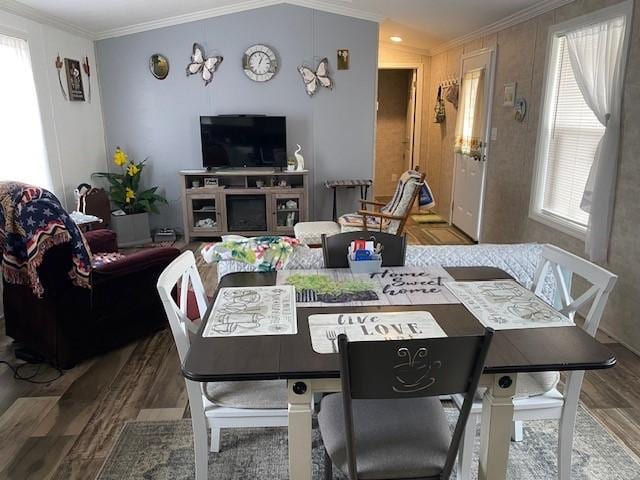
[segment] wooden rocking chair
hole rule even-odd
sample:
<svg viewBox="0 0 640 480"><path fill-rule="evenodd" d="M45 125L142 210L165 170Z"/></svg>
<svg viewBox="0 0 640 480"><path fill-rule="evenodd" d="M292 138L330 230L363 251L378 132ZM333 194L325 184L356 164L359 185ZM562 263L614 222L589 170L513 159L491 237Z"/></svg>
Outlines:
<svg viewBox="0 0 640 480"><path fill-rule="evenodd" d="M361 209L353 214L347 214L340 217L339 222L342 232L367 230L383 232L397 235L401 235L409 215L425 179L425 174L418 171L418 166L414 170L410 170L403 173L400 178L394 194L390 202L386 204L379 202L360 199ZM373 209L368 209L369 205Z"/></svg>

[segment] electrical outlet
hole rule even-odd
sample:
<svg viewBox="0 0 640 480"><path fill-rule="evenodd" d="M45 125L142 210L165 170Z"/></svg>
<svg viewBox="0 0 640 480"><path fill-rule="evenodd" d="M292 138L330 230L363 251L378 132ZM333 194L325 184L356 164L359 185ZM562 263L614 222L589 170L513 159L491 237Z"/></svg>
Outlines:
<svg viewBox="0 0 640 480"><path fill-rule="evenodd" d="M498 129L495 127L494 126L491 130L491 140L496 142L498 134Z"/></svg>
<svg viewBox="0 0 640 480"><path fill-rule="evenodd" d="M397 181L398 179L398 174L395 174L395 173L391 175L391 180L393 181Z"/></svg>

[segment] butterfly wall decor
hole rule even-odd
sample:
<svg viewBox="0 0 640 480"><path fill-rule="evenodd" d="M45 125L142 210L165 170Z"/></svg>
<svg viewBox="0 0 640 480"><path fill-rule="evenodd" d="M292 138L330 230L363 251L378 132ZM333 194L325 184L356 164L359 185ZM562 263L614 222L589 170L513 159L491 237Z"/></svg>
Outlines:
<svg viewBox="0 0 640 480"><path fill-rule="evenodd" d="M214 74L223 60L223 56L214 56L206 58L205 56L203 47L197 43L193 43L193 52L191 56L191 62L186 68L187 76L195 74L201 73L205 86L211 82Z"/></svg>
<svg viewBox="0 0 640 480"><path fill-rule="evenodd" d="M315 71L310 68L303 65L298 67L298 70L304 81L306 93L311 97L317 92L319 85L329 89L333 89L333 80L329 77L328 60L325 56L319 63Z"/></svg>

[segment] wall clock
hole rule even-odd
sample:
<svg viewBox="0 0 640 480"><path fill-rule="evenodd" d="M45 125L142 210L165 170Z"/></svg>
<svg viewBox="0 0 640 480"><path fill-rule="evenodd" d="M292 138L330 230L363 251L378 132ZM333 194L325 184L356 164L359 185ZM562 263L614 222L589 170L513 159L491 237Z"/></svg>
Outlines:
<svg viewBox="0 0 640 480"><path fill-rule="evenodd" d="M264 82L269 80L278 72L278 61L275 52L269 47L265 45L257 44L250 47L244 52L243 59L243 69L248 78L257 82Z"/></svg>

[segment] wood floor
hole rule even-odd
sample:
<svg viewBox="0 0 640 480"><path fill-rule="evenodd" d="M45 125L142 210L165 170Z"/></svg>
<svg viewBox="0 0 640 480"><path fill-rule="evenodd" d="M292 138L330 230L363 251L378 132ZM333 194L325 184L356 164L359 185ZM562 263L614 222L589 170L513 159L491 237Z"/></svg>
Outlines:
<svg viewBox="0 0 640 480"><path fill-rule="evenodd" d="M188 416L187 398L179 367L178 357L170 332L166 330L100 357L84 362L49 384L37 385L15 380L11 371L4 365L0 365L0 479L52 479L61 480L78 479L87 480L95 477L125 422L134 419L155 420L176 419ZM632 451L640 456L640 358L601 334L600 340L608 343L620 361L614 369L587 373L581 399L588 410ZM10 339L0 333L0 358L16 365ZM203 266L201 273L209 294L215 289L215 267ZM55 371L44 369L37 378L51 378ZM4 332L4 325L0 325L0 332Z"/></svg>

